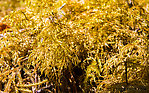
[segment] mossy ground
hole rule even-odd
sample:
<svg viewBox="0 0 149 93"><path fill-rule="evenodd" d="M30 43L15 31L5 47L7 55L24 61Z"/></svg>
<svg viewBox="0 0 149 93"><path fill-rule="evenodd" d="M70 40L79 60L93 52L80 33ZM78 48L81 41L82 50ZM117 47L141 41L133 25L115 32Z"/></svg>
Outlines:
<svg viewBox="0 0 149 93"><path fill-rule="evenodd" d="M20 0L1 0L0 4L2 7L0 11L2 21L12 27L3 31L3 37L0 37L0 90L4 92L58 92L71 93L82 92L86 93L91 92L109 92L115 93L124 92L148 92L149 76L149 63L148 59L149 49L148 45L149 41L149 2L146 0L96 0Z"/></svg>

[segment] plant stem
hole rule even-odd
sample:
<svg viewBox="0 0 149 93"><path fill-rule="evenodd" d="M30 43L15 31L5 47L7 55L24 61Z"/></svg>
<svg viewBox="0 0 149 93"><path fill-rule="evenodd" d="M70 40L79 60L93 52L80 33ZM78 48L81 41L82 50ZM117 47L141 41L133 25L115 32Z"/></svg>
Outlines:
<svg viewBox="0 0 149 93"><path fill-rule="evenodd" d="M125 61L125 69L126 79L126 83L128 86L128 82L127 73L127 61Z"/></svg>

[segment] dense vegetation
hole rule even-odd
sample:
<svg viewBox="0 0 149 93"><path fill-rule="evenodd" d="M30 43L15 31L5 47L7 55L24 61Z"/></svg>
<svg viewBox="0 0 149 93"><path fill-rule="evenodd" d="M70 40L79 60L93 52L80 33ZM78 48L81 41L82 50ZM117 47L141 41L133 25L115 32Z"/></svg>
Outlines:
<svg viewBox="0 0 149 93"><path fill-rule="evenodd" d="M3 37L0 37L0 90L6 92L46 92L71 93L82 92L86 93L91 92L102 92L106 91L117 92L145 91L149 91L147 87L149 86L149 64L148 60L149 54L149 1L145 0L134 0L130 1L124 0L26 0L22 0L14 6L12 5L13 12L9 12L8 14L1 12L5 15L2 21L12 27L3 31ZM13 4L13 0L5 0L8 1ZM4 9L8 9L9 6L4 6ZM17 8L21 6L22 5L25 7Z"/></svg>

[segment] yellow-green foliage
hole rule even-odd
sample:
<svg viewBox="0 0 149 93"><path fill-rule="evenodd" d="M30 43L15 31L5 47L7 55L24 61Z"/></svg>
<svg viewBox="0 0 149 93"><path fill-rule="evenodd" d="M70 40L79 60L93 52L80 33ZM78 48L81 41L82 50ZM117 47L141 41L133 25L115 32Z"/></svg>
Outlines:
<svg viewBox="0 0 149 93"><path fill-rule="evenodd" d="M20 91L25 92L32 92L40 90L44 87L46 87L42 84L50 85L50 83L54 84L55 91L62 92L61 88L65 86L73 89L70 91L77 91L76 87L80 88L82 92L87 92L92 91L92 89L96 88L96 92L101 90L105 88L109 85L115 83L125 82L125 62L127 62L127 72L128 82L136 80L146 83L147 76L149 67L148 61L148 57L149 19L149 2L146 0L132 0L132 6L124 0L26 0L25 2L26 6L24 8L14 11L7 16L5 16L5 22L11 25L12 29L8 29L0 34L4 34L0 41L0 90L7 92L16 92ZM70 83L65 83L63 77L68 79ZM69 72L69 75L63 75L67 72ZM77 72L73 70L77 67ZM79 75L79 71L84 71Z"/></svg>

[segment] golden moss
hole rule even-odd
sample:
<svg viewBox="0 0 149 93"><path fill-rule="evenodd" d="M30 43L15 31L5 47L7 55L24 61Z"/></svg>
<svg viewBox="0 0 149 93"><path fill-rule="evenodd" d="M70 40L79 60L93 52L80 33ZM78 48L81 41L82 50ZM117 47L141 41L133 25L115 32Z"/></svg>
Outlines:
<svg viewBox="0 0 149 93"><path fill-rule="evenodd" d="M149 9L148 7L149 3L145 0L141 1L137 0L133 0L132 3L124 0L56 0L27 0L24 2L26 5L23 9L15 10L4 18L5 22L9 23L12 28L6 30L2 33L4 37L0 37L0 70L0 90L6 92L16 92L20 91L25 92L55 91L60 92L86 92L93 91L98 92L106 88L110 85L117 83L122 83L124 82L129 83L135 81L135 80L143 82L145 87L148 77L147 78L148 70L148 45Z"/></svg>

